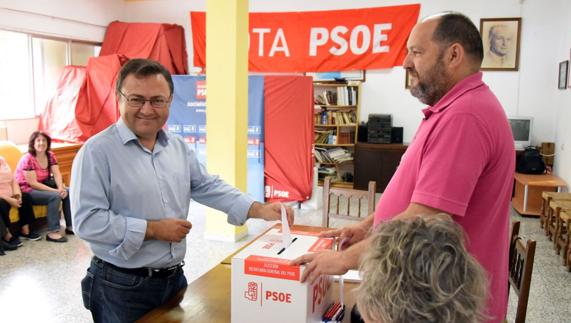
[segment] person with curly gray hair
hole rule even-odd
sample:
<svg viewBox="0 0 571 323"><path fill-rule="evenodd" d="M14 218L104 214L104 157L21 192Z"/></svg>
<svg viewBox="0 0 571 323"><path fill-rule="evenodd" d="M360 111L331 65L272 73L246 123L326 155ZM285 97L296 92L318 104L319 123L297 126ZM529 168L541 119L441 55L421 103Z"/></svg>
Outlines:
<svg viewBox="0 0 571 323"><path fill-rule="evenodd" d="M488 284L485 271L477 261L467 251L464 243L465 239L462 228L445 213L430 217L418 217L411 219L389 221L376 232L370 250L366 253L360 268L362 275L362 283L358 290L357 303L361 314L366 322L396 323L401 322L480 322L485 319L483 312L485 308Z"/></svg>

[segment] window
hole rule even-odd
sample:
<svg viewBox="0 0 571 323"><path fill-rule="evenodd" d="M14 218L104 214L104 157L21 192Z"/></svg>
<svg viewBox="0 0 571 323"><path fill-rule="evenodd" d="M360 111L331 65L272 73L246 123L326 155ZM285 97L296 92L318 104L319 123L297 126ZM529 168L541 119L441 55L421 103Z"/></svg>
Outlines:
<svg viewBox="0 0 571 323"><path fill-rule="evenodd" d="M59 78L67 62L67 42L58 40L46 39L33 37L32 42L34 91L35 107L35 114L37 115L43 112L48 101L55 92Z"/></svg>
<svg viewBox="0 0 571 323"><path fill-rule="evenodd" d="M25 34L10 32L0 30L0 72L0 96L2 99L2 105L0 108L0 119L13 119L29 117L33 115L33 107L34 105L32 92L31 67L29 63L29 37Z"/></svg>
<svg viewBox="0 0 571 323"><path fill-rule="evenodd" d="M42 113L47 103L55 93L61 73L66 65L75 65L86 66L89 58L99 55L100 45L64 39L56 39L22 33L0 30L0 82L0 96L4 101L4 106L0 108L0 120L28 118L32 118Z"/></svg>
<svg viewBox="0 0 571 323"><path fill-rule="evenodd" d="M98 56L100 51L101 47L96 45L84 43L73 42L71 45L71 65L86 66L89 58Z"/></svg>

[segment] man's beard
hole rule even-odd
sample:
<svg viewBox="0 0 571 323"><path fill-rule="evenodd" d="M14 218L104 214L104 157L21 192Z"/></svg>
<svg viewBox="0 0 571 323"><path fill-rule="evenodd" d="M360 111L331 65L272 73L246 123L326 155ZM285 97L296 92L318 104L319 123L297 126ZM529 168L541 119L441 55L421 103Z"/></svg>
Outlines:
<svg viewBox="0 0 571 323"><path fill-rule="evenodd" d="M410 90L411 94L425 104L432 106L440 100L445 95L448 90L448 86L447 85L449 81L444 69L444 65L442 61L443 53L438 57L436 64L429 70L421 78L415 68L411 68L408 70L411 76L417 77L417 84L412 86Z"/></svg>

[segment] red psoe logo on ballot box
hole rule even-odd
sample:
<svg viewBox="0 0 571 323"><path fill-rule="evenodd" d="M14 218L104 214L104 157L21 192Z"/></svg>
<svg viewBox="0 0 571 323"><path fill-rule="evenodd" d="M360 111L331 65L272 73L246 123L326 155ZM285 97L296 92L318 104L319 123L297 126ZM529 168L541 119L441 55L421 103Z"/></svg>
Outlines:
<svg viewBox="0 0 571 323"><path fill-rule="evenodd" d="M244 297L249 300L252 301L257 301L258 295L258 284L255 282L249 282L248 284L247 291L244 292Z"/></svg>
<svg viewBox="0 0 571 323"><path fill-rule="evenodd" d="M313 286L313 296L312 309L312 313L314 313L316 309L324 300L331 283L330 278L329 280L327 276L323 275L322 275L319 279L317 283Z"/></svg>

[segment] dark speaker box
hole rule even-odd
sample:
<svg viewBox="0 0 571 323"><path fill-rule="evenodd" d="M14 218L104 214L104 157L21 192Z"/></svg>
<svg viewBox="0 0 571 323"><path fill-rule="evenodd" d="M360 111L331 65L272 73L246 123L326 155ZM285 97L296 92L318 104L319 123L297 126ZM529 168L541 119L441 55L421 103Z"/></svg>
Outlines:
<svg viewBox="0 0 571 323"><path fill-rule="evenodd" d="M392 117L391 115L383 114L369 114L368 119L368 125L369 129L377 129L388 128L392 127Z"/></svg>
<svg viewBox="0 0 571 323"><path fill-rule="evenodd" d="M392 127L391 134L391 143L400 144L404 143L403 142L403 127Z"/></svg>
<svg viewBox="0 0 571 323"><path fill-rule="evenodd" d="M374 143L387 144L391 143L391 132L390 128L388 129L378 130L374 130L369 127L368 132L368 142L370 143Z"/></svg>
<svg viewBox="0 0 571 323"><path fill-rule="evenodd" d="M358 142L368 143L367 142L368 132L367 128L368 129L367 125L363 123L364 124L359 125L358 128L358 137L357 135Z"/></svg>

